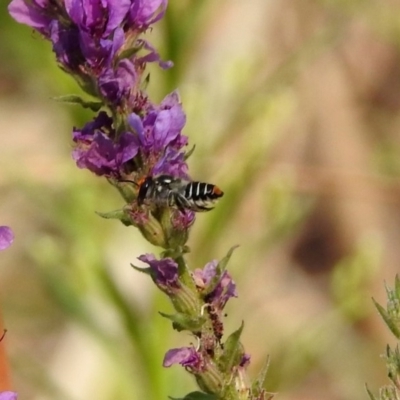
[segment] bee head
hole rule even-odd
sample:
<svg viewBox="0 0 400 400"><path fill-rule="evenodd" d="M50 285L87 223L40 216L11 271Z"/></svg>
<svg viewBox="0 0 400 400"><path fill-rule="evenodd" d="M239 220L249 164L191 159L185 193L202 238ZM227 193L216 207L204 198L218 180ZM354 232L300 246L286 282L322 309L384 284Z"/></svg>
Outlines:
<svg viewBox="0 0 400 400"><path fill-rule="evenodd" d="M140 207L143 203L147 195L147 193L149 189L153 184L153 178L148 176L148 177L143 178L138 181L139 190L137 198L137 202Z"/></svg>

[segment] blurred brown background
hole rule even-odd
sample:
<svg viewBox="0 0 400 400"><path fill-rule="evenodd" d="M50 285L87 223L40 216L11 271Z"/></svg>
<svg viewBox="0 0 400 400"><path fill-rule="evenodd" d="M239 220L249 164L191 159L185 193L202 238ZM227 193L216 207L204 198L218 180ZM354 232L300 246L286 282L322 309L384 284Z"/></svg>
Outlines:
<svg viewBox="0 0 400 400"><path fill-rule="evenodd" d="M189 160L193 178L218 184L227 194L212 213L198 216L189 244L193 250L188 257L194 269L214 258L222 258L232 245L241 244L228 266L238 286L239 298L231 300L227 310L226 333L245 321L244 345L253 358L249 373L253 378L269 353L271 360L267 389L279 392L279 399L366 400L365 382L373 390L386 383L384 361L380 356L391 339L370 298L385 304L384 282L391 286L399 270L400 184L400 2L387 0L247 0L171 0L167 16L148 37L166 59L173 59L176 68L164 73L151 65L150 95L156 102L178 86L188 118L185 132L197 149ZM106 182L75 167L71 157L70 129L93 117L87 112L51 101L51 97L80 92L72 80L57 70L50 46L29 29L8 18L4 1L0 11L0 115L2 139L0 149L0 224L12 226L17 236L12 247L0 255L0 296L15 384L21 399L159 399L182 396L195 387L182 368L161 369L163 354L170 348L190 344L193 338L173 331L156 311L172 311L166 299L155 291L148 279L128 267L143 252L156 252L134 230L96 216L94 212L115 210L123 204Z"/></svg>

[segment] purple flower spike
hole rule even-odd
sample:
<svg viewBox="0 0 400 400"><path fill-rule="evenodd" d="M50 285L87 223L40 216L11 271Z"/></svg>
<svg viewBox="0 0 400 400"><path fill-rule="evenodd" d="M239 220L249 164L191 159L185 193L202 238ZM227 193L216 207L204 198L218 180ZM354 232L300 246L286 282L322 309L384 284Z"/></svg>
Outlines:
<svg viewBox="0 0 400 400"><path fill-rule="evenodd" d="M169 350L164 357L163 364L164 367L169 367L175 364L179 364L187 368L190 368L192 371L201 372L203 364L202 358L200 353L196 352L196 350L192 347L183 347L181 348L177 348Z"/></svg>
<svg viewBox="0 0 400 400"><path fill-rule="evenodd" d="M0 392L0 400L17 400L17 393L10 391L3 391L5 392Z"/></svg>
<svg viewBox="0 0 400 400"><path fill-rule="evenodd" d="M10 246L13 243L14 237L13 231L7 226L0 226L0 250L4 250ZM1 400L1 396L0 399Z"/></svg>
<svg viewBox="0 0 400 400"><path fill-rule="evenodd" d="M181 287L178 280L178 265L172 258L168 258L157 260L153 254L146 254L137 258L141 261L149 265L152 272L152 277L155 283L161 288L166 291L171 292Z"/></svg>

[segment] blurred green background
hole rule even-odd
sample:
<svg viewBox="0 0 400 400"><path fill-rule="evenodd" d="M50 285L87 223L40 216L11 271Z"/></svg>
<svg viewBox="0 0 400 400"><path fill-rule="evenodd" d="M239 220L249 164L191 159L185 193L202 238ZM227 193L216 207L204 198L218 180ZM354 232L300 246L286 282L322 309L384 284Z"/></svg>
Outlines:
<svg viewBox="0 0 400 400"><path fill-rule="evenodd" d="M186 134L197 149L189 160L192 178L218 184L226 194L213 212L199 215L191 233L189 262L196 269L213 259L223 257L232 245L240 244L228 266L238 286L239 297L227 305L226 332L231 332L245 320L243 343L253 359L248 373L254 377L269 353L272 359L266 388L279 394L279 400L366 400L365 381L373 391L386 382L384 362L380 357L390 337L373 306L371 297L385 304L384 281L391 284L399 269L400 241L400 3L388 0L250 0L171 0L166 17L148 36L164 58L174 60L175 68L166 72L151 66L150 96L156 102L178 87L187 116ZM149 279L129 267L144 252L159 252L146 243L135 229L96 216L95 211L110 211L122 207L122 200L105 181L75 166L71 156L71 129L92 118L91 113L55 102L51 98L80 91L75 82L58 70L49 44L27 27L17 24L6 14L7 1L0 2L0 114L1 134L0 159L0 224L12 226L17 237L11 248L0 254L0 303L8 333L6 338L15 385L21 399L97 400L160 400L184 395L196 386L181 367L161 368L163 355L169 348L188 345L195 340L185 333L176 333L157 311L172 312L167 298L156 292Z"/></svg>

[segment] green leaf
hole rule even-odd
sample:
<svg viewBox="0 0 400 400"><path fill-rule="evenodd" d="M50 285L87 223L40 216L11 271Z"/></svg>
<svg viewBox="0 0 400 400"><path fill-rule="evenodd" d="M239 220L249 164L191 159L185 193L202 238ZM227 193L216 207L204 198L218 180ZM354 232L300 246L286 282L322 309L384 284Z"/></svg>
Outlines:
<svg viewBox="0 0 400 400"><path fill-rule="evenodd" d="M395 294L397 299L400 300L400 279L399 275L396 275L395 280L395 289L394 287Z"/></svg>
<svg viewBox="0 0 400 400"><path fill-rule="evenodd" d="M135 46L137 47L132 47L125 50L118 56L117 62L118 62L124 59L130 58L134 55L138 53L138 51L144 46Z"/></svg>
<svg viewBox="0 0 400 400"><path fill-rule="evenodd" d="M196 147L196 145L193 145L193 146L189 151L185 153L184 158L185 161L192 155Z"/></svg>
<svg viewBox="0 0 400 400"><path fill-rule="evenodd" d="M126 226L131 226L132 224L131 220L127 214L123 209L118 209L120 210L116 210L109 212L97 212L96 210L96 214L105 219L115 219L119 220Z"/></svg>
<svg viewBox="0 0 400 400"><path fill-rule="evenodd" d="M372 299L379 313L386 324L391 331L396 337L396 338L400 339L400 331L398 327L384 308L378 303L373 299Z"/></svg>
<svg viewBox="0 0 400 400"><path fill-rule="evenodd" d="M133 267L136 271L143 273L147 275L152 276L152 271L150 267L143 268L135 266L136 265L130 264L132 268Z"/></svg>
<svg viewBox="0 0 400 400"><path fill-rule="evenodd" d="M258 396L262 391L264 387L265 382L267 373L269 368L270 361L270 357L268 356L266 361L263 367L259 373L257 377L252 386L252 394L256 396Z"/></svg>
<svg viewBox="0 0 400 400"><path fill-rule="evenodd" d="M140 86L140 87L142 91L146 91L148 86L150 82L150 74L149 72L143 80Z"/></svg>
<svg viewBox="0 0 400 400"><path fill-rule="evenodd" d="M193 317L187 314L181 313L177 313L172 315L159 312L160 315L172 321L173 323L173 328L178 331L187 330L194 332L199 331L206 320L204 316L197 317Z"/></svg>
<svg viewBox="0 0 400 400"><path fill-rule="evenodd" d="M233 367L239 365L240 362L244 354L244 350L242 344L240 343L240 339L244 326L244 322L242 322L240 328L231 334L227 339L224 344L224 350L222 355L219 360L219 364L222 371L229 373Z"/></svg>
<svg viewBox="0 0 400 400"><path fill-rule="evenodd" d="M366 386L366 390L369 396L370 400L378 400L372 393L369 389L367 385Z"/></svg>
<svg viewBox="0 0 400 400"><path fill-rule="evenodd" d="M228 263L235 249L236 250L239 246L240 245L236 245L232 247L231 247L226 256L220 261L218 265L218 269L221 273L225 270Z"/></svg>
<svg viewBox="0 0 400 400"><path fill-rule="evenodd" d="M218 400L218 397L212 394L202 393L204 392L196 392L198 391L190 393L183 398L177 398L169 397L170 400Z"/></svg>
<svg viewBox="0 0 400 400"><path fill-rule="evenodd" d="M90 109L95 112L99 111L103 106L104 104L100 101L91 101L85 100L79 96L77 95L64 95L66 96L53 97L53 100L64 103L75 104L81 105L84 108Z"/></svg>

